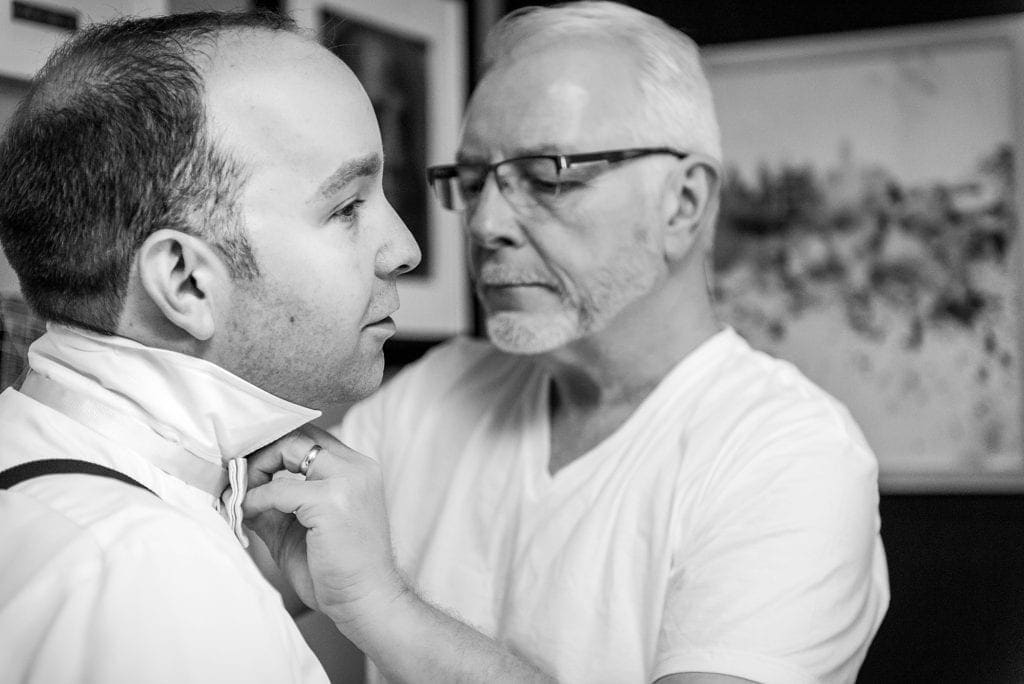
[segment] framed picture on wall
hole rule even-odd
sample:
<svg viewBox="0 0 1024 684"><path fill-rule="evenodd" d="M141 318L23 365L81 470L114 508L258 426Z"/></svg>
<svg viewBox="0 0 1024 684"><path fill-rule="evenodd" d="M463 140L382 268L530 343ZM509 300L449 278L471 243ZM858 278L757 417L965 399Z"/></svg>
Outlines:
<svg viewBox="0 0 1024 684"><path fill-rule="evenodd" d="M1017 219L1022 198L1018 174L1024 109L1019 85L1024 53L1024 23L1011 18L813 38L791 39L708 48L705 57L722 130L726 176L715 251L716 293L721 316L756 346L791 361L849 408L879 457L881 485L885 491L1024 491L1021 299L1022 250Z"/></svg>
<svg viewBox="0 0 1024 684"><path fill-rule="evenodd" d="M288 3L289 12L302 26L316 32L322 42L356 73L371 99L380 125L385 156L384 191L419 243L424 260L416 270L398 280L402 306L394 317L398 327L397 341L435 341L472 330L472 309L459 216L444 212L430 195L424 175L428 164L449 162L454 158L460 122L466 96L466 31L464 3L447 0L302 0Z"/></svg>
<svg viewBox="0 0 1024 684"><path fill-rule="evenodd" d="M77 29L90 23L112 19L119 16L145 16L167 13L169 3L165 0L77 0L73 2L54 0L5 0L0 7L0 77L29 80L42 66L54 48L69 37Z"/></svg>

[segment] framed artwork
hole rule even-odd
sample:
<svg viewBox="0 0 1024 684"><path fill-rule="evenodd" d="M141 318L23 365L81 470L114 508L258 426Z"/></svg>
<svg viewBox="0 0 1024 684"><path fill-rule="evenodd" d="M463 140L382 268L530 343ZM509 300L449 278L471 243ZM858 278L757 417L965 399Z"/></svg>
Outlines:
<svg viewBox="0 0 1024 684"><path fill-rule="evenodd" d="M1016 17L932 26L707 48L705 57L722 131L726 175L714 257L719 314L757 347L790 361L849 408L879 458L882 491L1024 491L1024 403L1022 399L1022 252L1017 220L1022 194L1017 172L1024 112L1020 83L1024 53L1024 24Z"/></svg>
<svg viewBox="0 0 1024 684"><path fill-rule="evenodd" d="M102 21L125 15L138 16L165 14L169 4L164 0L78 0L74 2L46 0L4 0L0 5L0 76L17 79L30 79L43 65L53 49L71 35L75 29L96 21Z"/></svg>
<svg viewBox="0 0 1024 684"><path fill-rule="evenodd" d="M466 96L466 32L464 3L450 0L302 0L288 3L289 12L301 26L316 32L322 42L354 71L369 95L380 125L385 155L384 192L420 244L423 260L417 269L399 279L401 308L394 317L399 330L395 341L435 341L472 330L471 297L464 258L464 247L458 216L444 211L431 197L425 179L426 166L453 160Z"/></svg>

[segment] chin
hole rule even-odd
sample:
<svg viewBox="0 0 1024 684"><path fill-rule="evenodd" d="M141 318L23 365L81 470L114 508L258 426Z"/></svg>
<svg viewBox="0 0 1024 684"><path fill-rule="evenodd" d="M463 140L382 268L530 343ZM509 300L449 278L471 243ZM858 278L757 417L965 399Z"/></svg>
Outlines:
<svg viewBox="0 0 1024 684"><path fill-rule="evenodd" d="M572 317L565 315L537 314L518 312L500 312L487 316L486 327L489 339L497 348L507 353L521 355L533 355L551 352L579 339L583 333L579 324Z"/></svg>

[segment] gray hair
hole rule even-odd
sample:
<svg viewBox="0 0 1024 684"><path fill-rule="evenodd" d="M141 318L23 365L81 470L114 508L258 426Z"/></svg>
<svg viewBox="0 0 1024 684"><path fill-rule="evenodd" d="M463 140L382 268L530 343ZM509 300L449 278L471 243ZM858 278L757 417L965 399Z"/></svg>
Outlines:
<svg viewBox="0 0 1024 684"><path fill-rule="evenodd" d="M688 36L657 18L630 7L607 1L581 1L546 7L525 7L503 17L489 32L484 48L483 64L484 74L496 66L515 57L527 44L539 40L560 40L570 36L599 38L604 41L617 40L635 51L640 65L639 85L647 106L643 108L644 125L638 127L640 136L649 131L658 131L657 139L642 141L647 144L672 145L704 154L721 161L720 133L714 110L712 94L702 67L697 46Z"/></svg>

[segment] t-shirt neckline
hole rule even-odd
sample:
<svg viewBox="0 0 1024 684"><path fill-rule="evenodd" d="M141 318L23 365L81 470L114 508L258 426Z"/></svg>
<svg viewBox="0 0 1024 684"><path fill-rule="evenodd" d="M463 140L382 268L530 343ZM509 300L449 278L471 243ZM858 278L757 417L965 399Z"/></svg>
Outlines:
<svg viewBox="0 0 1024 684"><path fill-rule="evenodd" d="M680 360L672 368L641 402L633 412L604 440L560 469L553 476L550 472L551 442L550 402L552 381L550 371L538 365L528 393L533 398L531 422L540 428L534 432L537 442L531 452L538 455L532 460L534 496L546 496L550 491L567 486L601 464L607 455L616 451L616 445L629 437L634 425L646 423L646 415L664 408L670 395L683 391L704 372L710 372L716 362L726 357L743 340L733 328L728 325L705 340ZM689 376L690 383L677 382L678 378Z"/></svg>

